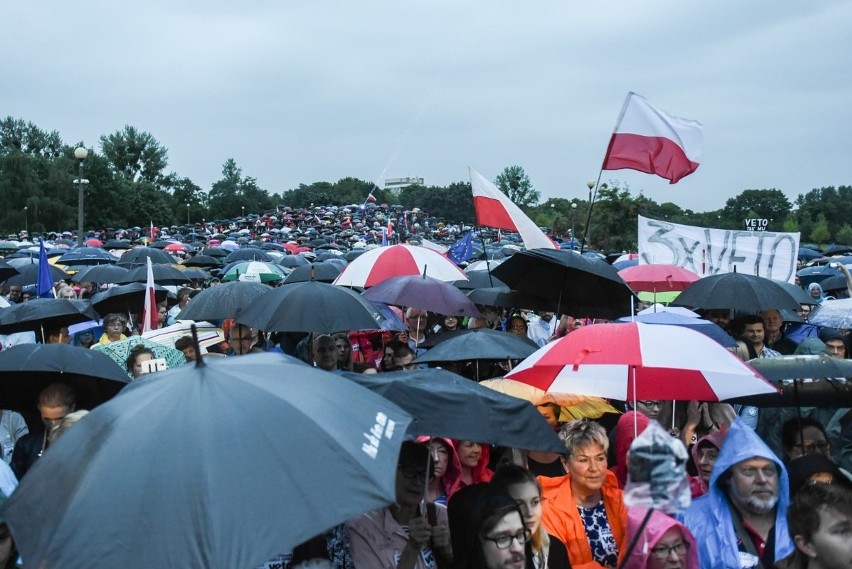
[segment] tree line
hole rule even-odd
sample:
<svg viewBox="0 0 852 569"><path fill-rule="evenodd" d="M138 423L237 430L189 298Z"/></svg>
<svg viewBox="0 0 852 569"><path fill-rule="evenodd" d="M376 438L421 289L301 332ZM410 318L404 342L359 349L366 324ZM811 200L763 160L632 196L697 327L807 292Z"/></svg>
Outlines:
<svg viewBox="0 0 852 569"><path fill-rule="evenodd" d="M256 179L245 174L232 158L225 158L220 177L209 189L202 189L189 178L168 170L168 150L152 135L129 125L99 138L98 148L89 148L84 165L85 229L118 228L149 225L178 225L238 217L244 214L272 211L280 204L296 208L324 205L362 204L371 192L379 203L398 204L407 209L417 208L450 222L473 224L475 219L469 181L458 181L445 186L409 186L394 194L370 182L349 177L334 182L320 181L273 193L259 186ZM770 231L802 231L802 242L852 244L852 186L817 188L798 196L793 203L778 189L746 189L718 210L698 213L670 202L658 203L616 182L600 185L587 232L589 200L553 198L543 201L521 166L513 165L501 171L494 183L538 223L562 239L587 234L587 242L604 251L635 250L637 214L684 224L722 228L742 228L744 218L768 218ZM28 228L30 232L73 230L77 224L77 209L79 164L73 150L82 144L66 144L55 130L48 132L25 120L8 117L0 121L0 192L5 206L0 213L0 234L7 235Z"/></svg>

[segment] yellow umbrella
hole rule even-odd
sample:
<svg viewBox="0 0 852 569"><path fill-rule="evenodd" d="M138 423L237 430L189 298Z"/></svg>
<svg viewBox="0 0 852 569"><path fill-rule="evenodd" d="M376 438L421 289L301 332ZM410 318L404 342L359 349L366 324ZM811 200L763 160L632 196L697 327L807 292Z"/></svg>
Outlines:
<svg viewBox="0 0 852 569"><path fill-rule="evenodd" d="M565 422L575 419L587 418L596 419L607 413L621 413L604 399L600 397L557 393L548 393L542 390L516 380L500 378L481 381L480 384L505 394L529 401L535 405L547 403L555 403L561 407L559 422Z"/></svg>

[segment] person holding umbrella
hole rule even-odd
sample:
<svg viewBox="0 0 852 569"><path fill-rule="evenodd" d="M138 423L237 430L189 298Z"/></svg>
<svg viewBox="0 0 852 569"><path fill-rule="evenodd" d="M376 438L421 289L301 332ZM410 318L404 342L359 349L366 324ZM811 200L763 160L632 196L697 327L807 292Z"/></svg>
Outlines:
<svg viewBox="0 0 852 569"><path fill-rule="evenodd" d="M64 417L75 410L76 402L75 394L67 384L55 383L49 385L39 394L38 407L44 429L38 432L30 432L19 439L15 446L10 465L19 481L43 454L49 445L48 437L51 431L59 425Z"/></svg>

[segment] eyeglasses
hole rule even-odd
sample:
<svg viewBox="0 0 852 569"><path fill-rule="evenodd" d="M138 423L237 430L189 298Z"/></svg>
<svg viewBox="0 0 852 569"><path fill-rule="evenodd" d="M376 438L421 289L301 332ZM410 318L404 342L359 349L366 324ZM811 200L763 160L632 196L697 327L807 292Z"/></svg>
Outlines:
<svg viewBox="0 0 852 569"><path fill-rule="evenodd" d="M654 407L658 408L662 408L664 402L660 401L654 401L650 400L648 401L638 401L639 404L641 404L646 407L650 408Z"/></svg>
<svg viewBox="0 0 852 569"><path fill-rule="evenodd" d="M493 542L498 549L507 549L511 544L513 540L518 542L519 545L524 546L531 537L530 531L525 529L514 535L503 534L495 536L481 536L487 540Z"/></svg>
<svg viewBox="0 0 852 569"><path fill-rule="evenodd" d="M827 452L830 448L830 443L824 441L813 443L803 445L801 444L796 444L793 446L802 450L803 454L808 455L819 453L823 453Z"/></svg>
<svg viewBox="0 0 852 569"><path fill-rule="evenodd" d="M414 480L416 479L424 483L426 479L426 471L420 469L414 466L408 465L398 465L398 471L402 473L403 477L408 480Z"/></svg>
<svg viewBox="0 0 852 569"><path fill-rule="evenodd" d="M690 544L682 541L670 546L658 546L651 549L652 555L658 559L664 559L670 556L671 552L673 552L678 556L682 556L688 552Z"/></svg>

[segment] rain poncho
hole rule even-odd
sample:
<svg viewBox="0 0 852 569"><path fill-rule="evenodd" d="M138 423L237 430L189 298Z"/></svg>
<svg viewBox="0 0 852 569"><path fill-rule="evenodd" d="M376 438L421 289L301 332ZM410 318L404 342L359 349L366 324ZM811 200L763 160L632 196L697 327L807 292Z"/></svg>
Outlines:
<svg viewBox="0 0 852 569"><path fill-rule="evenodd" d="M654 510L640 538L626 563L624 569L646 569L651 552L666 532L675 527L679 528L683 539L689 546L684 565L684 569L699 569L697 546L695 540L689 531L681 524L671 517L658 510ZM631 508L628 514L628 543L633 540L648 510L644 508Z"/></svg>
<svg viewBox="0 0 852 569"><path fill-rule="evenodd" d="M808 284L808 294L813 298L813 303L818 304L822 304L825 299L827 298L820 284L815 282ZM818 291L819 295L817 298L812 295L814 290Z"/></svg>
<svg viewBox="0 0 852 569"><path fill-rule="evenodd" d="M729 430L711 475L708 493L694 501L684 515L684 523L698 542L698 553L701 569L727 569L740 567L736 535L732 518L731 507L719 480L728 469L739 462L756 457L767 459L775 463L779 470L778 483L779 500L776 507L775 534L775 560L783 559L793 551L794 546L789 536L786 513L789 502L789 486L787 473L782 463L752 430L737 418Z"/></svg>

